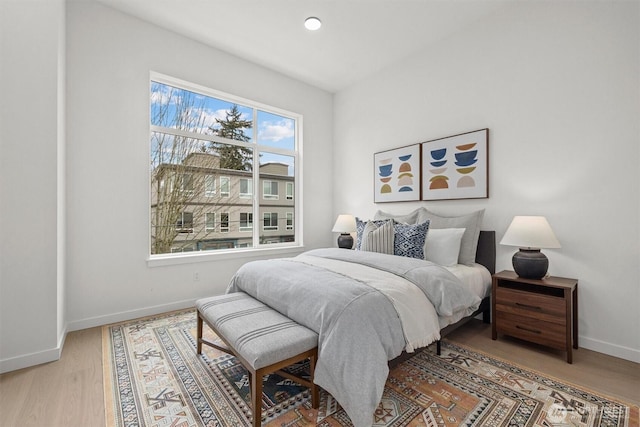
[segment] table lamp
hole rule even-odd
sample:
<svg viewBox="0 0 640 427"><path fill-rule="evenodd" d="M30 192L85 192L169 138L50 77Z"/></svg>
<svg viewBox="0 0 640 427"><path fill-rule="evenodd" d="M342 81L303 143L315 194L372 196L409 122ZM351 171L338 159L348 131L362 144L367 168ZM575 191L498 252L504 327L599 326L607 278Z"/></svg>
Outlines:
<svg viewBox="0 0 640 427"><path fill-rule="evenodd" d="M520 277L530 279L540 279L546 276L549 264L548 259L540 250L542 248L560 248L561 246L545 217L541 216L515 216L499 244L520 247L519 251L514 254L512 260L514 270Z"/></svg>
<svg viewBox="0 0 640 427"><path fill-rule="evenodd" d="M336 232L341 233L337 241L339 248L350 249L353 247L353 237L349 234L356 231L356 224L355 219L353 215L345 214L340 214L338 217L332 230L332 232Z"/></svg>

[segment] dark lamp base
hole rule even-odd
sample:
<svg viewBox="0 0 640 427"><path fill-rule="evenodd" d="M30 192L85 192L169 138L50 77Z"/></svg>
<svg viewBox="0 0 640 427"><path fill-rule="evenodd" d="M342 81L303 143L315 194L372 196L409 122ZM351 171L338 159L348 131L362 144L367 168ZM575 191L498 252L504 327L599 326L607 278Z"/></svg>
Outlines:
<svg viewBox="0 0 640 427"><path fill-rule="evenodd" d="M512 261L514 270L520 277L530 279L542 279L547 273L549 264L548 259L544 254L540 252L540 249L528 249L522 248L513 255Z"/></svg>
<svg viewBox="0 0 640 427"><path fill-rule="evenodd" d="M339 236L337 241L338 243L338 247L340 248L347 249L351 249L353 246L353 238L350 234L346 234L344 233Z"/></svg>

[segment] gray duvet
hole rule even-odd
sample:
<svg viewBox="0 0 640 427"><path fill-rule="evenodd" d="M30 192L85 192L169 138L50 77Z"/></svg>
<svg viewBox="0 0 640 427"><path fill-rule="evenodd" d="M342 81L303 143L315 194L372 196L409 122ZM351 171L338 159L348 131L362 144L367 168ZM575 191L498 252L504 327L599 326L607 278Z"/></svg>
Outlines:
<svg viewBox="0 0 640 427"><path fill-rule="evenodd" d="M388 372L388 361L398 356L406 346L402 322L389 297L363 280L313 264L313 257L332 259L362 265L399 276L418 286L440 316L447 316L460 311L470 313L478 307L480 299L465 288L454 275L442 267L426 261L369 252L338 249L319 249L306 252L299 257L249 262L240 268L229 285L227 292L243 291L319 334L318 350L319 354L315 372L315 382L333 396L343 407L356 427L372 426L373 414L381 399ZM439 338L429 336L429 342Z"/></svg>

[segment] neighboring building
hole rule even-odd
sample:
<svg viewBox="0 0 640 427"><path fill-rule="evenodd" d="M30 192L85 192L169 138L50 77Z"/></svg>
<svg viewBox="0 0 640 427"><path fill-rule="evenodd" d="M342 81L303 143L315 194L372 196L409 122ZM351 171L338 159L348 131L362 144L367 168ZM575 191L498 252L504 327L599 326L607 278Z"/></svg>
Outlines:
<svg viewBox="0 0 640 427"><path fill-rule="evenodd" d="M259 165L259 193L255 200L258 204L259 221L254 220L254 185L252 171L221 169L218 154L202 153L190 153L181 164L162 164L155 169L152 176L151 213L151 254L249 247L253 245L254 224L258 224L259 245L295 241L294 206L294 177L288 174L289 165L282 163L267 162Z"/></svg>

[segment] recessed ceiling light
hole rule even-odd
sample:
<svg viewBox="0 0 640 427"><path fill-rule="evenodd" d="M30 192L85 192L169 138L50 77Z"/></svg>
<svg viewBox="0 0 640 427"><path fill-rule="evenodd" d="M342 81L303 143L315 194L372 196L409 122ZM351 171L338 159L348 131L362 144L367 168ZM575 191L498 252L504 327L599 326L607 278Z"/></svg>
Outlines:
<svg viewBox="0 0 640 427"><path fill-rule="evenodd" d="M311 31L314 31L319 30L322 24L319 18L315 17L310 17L306 19L304 24L307 29Z"/></svg>

